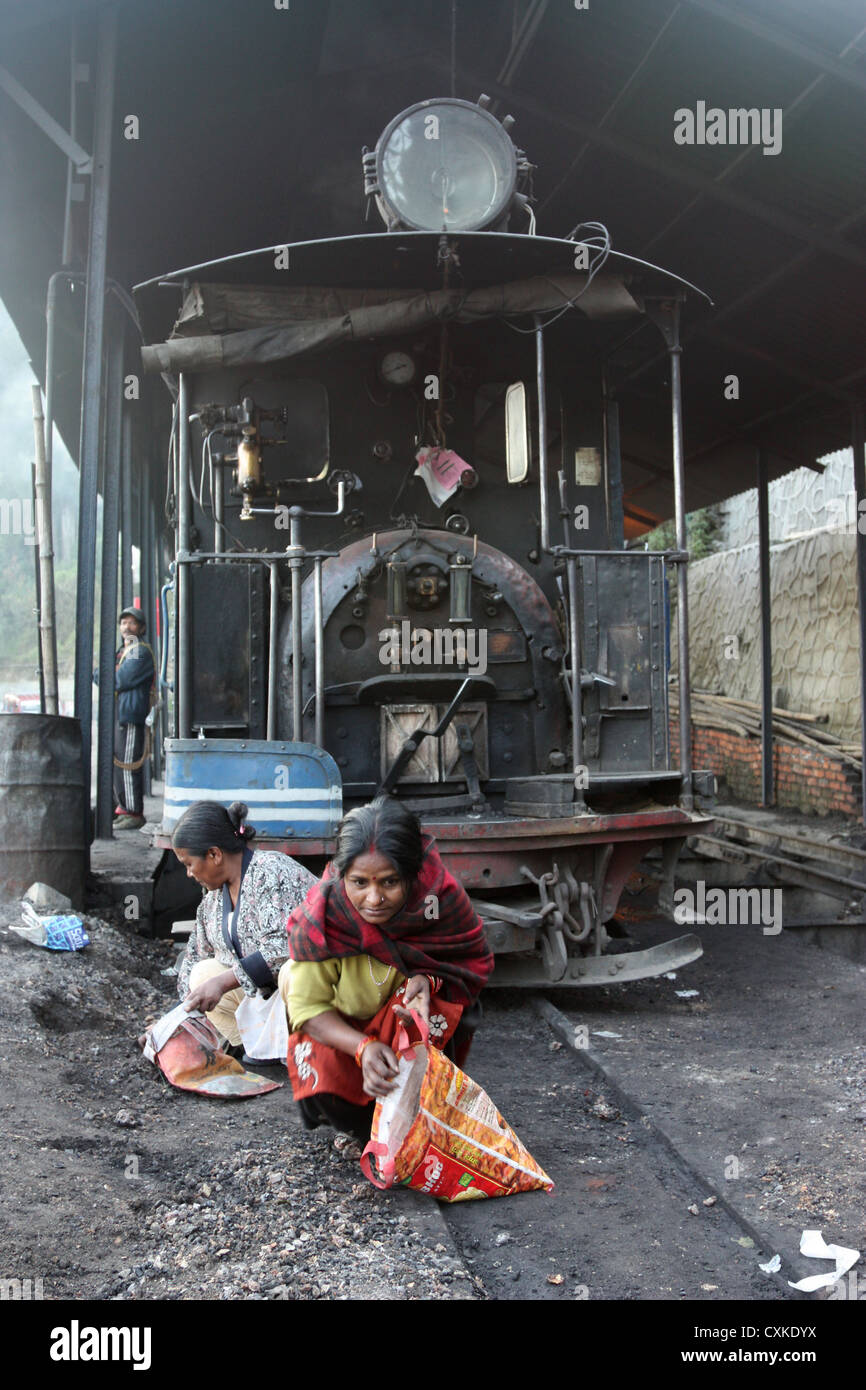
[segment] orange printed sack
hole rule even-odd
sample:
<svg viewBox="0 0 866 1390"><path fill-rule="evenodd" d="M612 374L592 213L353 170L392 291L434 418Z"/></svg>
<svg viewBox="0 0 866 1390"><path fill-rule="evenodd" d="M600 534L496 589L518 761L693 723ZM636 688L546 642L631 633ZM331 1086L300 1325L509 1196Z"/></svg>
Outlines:
<svg viewBox="0 0 866 1390"><path fill-rule="evenodd" d="M414 1026L409 1025L420 1041L412 1041L405 1027L398 1032L393 1047L400 1064L395 1090L376 1103L370 1140L360 1161L365 1175L380 1189L401 1184L448 1202L503 1195L554 1186L498 1112L486 1092L437 1049L428 1046L428 1026L413 1012Z"/></svg>
<svg viewBox="0 0 866 1390"><path fill-rule="evenodd" d="M246 1098L267 1093L283 1084L245 1070L238 1061L220 1049L218 1035L214 1025L198 1010L188 1011L181 1002L155 1023L146 1034L143 1049L144 1056L158 1067L173 1086L183 1090L226 1099Z"/></svg>

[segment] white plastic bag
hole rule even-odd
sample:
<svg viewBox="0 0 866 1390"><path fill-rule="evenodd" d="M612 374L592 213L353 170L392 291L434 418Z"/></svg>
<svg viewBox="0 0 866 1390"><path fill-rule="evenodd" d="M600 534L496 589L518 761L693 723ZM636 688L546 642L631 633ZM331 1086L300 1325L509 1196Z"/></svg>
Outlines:
<svg viewBox="0 0 866 1390"><path fill-rule="evenodd" d="M285 1004L278 990L274 990L267 999L260 992L253 996L245 995L236 1011L235 1018L245 1052L251 1058L259 1060L284 1060L287 1056L289 1033Z"/></svg>

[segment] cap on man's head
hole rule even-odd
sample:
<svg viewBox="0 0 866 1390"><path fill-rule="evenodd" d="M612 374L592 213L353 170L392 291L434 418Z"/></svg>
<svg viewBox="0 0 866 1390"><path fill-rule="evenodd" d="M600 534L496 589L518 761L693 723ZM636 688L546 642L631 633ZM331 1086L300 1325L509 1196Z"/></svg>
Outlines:
<svg viewBox="0 0 866 1390"><path fill-rule="evenodd" d="M119 615L118 623L125 617L130 617L140 624L142 632L146 631L146 620L143 613L140 609L133 607L128 607L123 609Z"/></svg>

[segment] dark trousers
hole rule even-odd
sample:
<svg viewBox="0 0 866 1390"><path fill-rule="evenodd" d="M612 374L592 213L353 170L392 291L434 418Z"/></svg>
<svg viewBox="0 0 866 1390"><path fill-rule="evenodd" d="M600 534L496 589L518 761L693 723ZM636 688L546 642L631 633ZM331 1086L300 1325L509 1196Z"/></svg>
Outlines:
<svg viewBox="0 0 866 1390"><path fill-rule="evenodd" d="M115 728L114 753L115 761L113 782L116 804L122 807L130 814L143 815L143 765L134 771L124 770L117 766L117 762L128 764L138 762L142 756L145 739L145 726L134 724L117 724Z"/></svg>
<svg viewBox="0 0 866 1390"><path fill-rule="evenodd" d="M354 1136L363 1145L369 1141L375 1104L357 1105L331 1093L324 1093L317 1096L304 1098L297 1102L304 1127L309 1130L325 1125Z"/></svg>

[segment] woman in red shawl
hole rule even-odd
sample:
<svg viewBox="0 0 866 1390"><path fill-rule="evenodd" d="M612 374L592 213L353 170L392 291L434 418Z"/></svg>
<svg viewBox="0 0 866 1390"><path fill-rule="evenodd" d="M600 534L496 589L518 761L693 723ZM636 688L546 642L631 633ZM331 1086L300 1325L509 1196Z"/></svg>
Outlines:
<svg viewBox="0 0 866 1390"><path fill-rule="evenodd" d="M392 1090L398 1064L390 1043L410 1007L428 1020L431 1043L443 1048L453 1036L458 1063L468 1050L473 1019L466 1017L492 970L493 962L479 919L462 887L443 866L432 837L422 832L417 818L398 801L382 796L369 805L354 809L343 820L337 833L337 851L322 879L288 918L290 963L281 970L280 986L293 1030L286 1059L294 1093L306 1128L328 1123L365 1141L369 1137L374 1101Z"/></svg>

